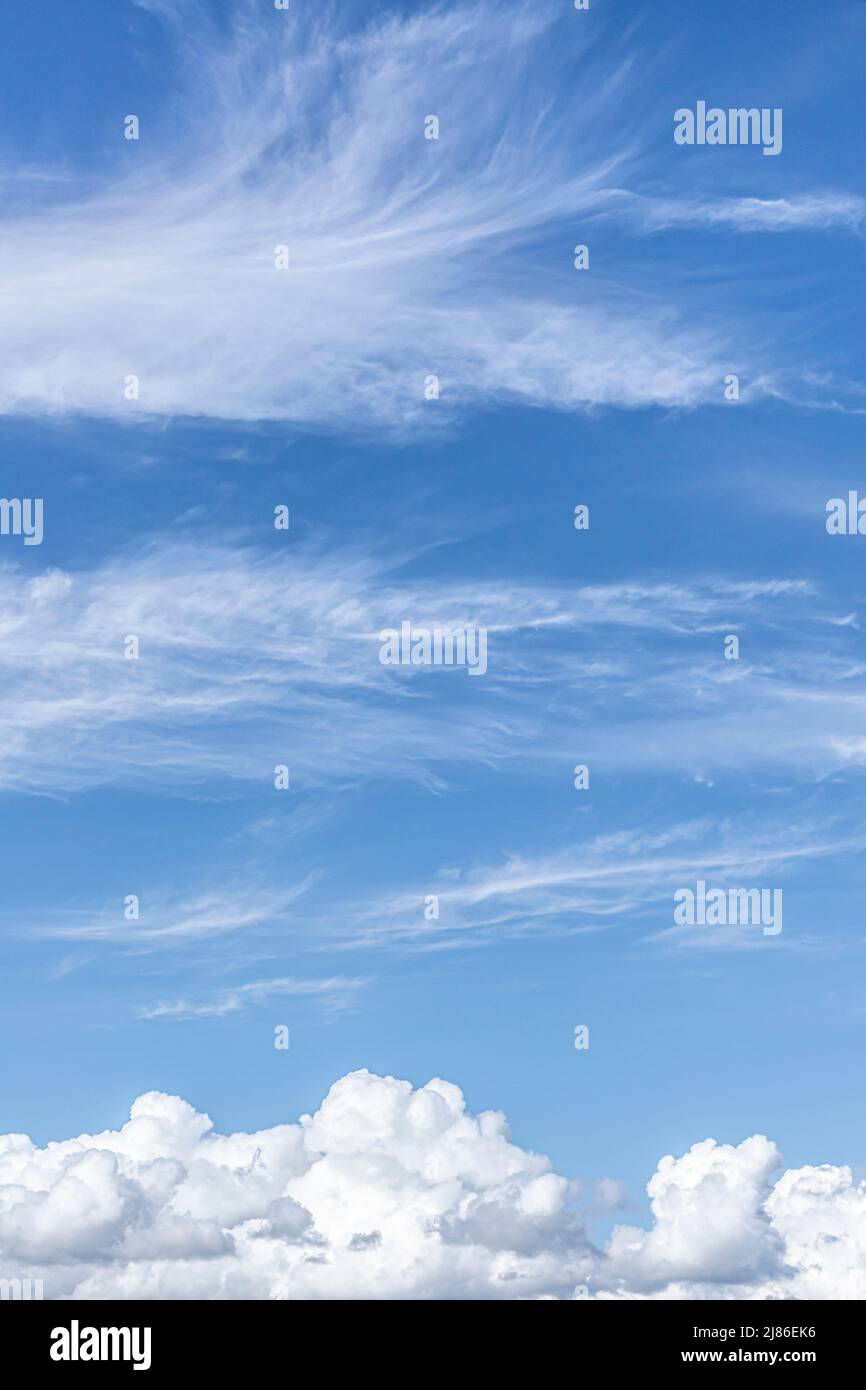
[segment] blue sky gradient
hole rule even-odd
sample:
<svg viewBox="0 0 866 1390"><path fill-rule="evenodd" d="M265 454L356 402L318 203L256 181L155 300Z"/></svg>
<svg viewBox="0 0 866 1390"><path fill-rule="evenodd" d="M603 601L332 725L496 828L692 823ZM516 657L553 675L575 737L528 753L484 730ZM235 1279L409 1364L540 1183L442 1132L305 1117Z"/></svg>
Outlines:
<svg viewBox="0 0 866 1390"><path fill-rule="evenodd" d="M826 501L863 488L863 97L855 66L866 34L866 4L735 3L716 7L595 0L587 14L566 5L380 8L398 70L380 64L368 6L186 6L91 0L85 8L7 1L0 14L0 399L4 496L45 498L43 545L2 537L2 972L2 1128L44 1140L121 1124L134 1095L153 1089L186 1096L225 1128L258 1128L315 1108L333 1080L352 1070L459 1082L472 1109L504 1109L517 1143L546 1153L569 1177L620 1179L643 1216L642 1185L660 1157L703 1139L770 1134L791 1164L844 1163L866 1172L866 1127L857 1103L866 1033L863 900L866 695L862 538L827 535ZM481 624L489 630L489 672L387 670L378 661L378 632L401 621ZM676 147L673 110L699 100L784 108L784 150ZM673 893L696 882L784 889L784 931L673 927ZM284 43L295 82L284 113L242 73L268 73ZM273 247L299 244L296 279L273 270ZM423 401L425 373L441 375L442 400ZM422 118L435 110L443 135L425 145ZM122 398L128 372L141 373L141 402ZM141 895L141 921L123 921L125 895ZM122 660L128 632L141 634L140 662ZM441 894L440 921L424 922L424 896ZM127 113L141 115L141 141L122 139ZM575 244L590 245L590 271L572 269ZM725 634L740 636L741 661L723 660ZM741 375L741 400L724 401L727 372ZM273 767L291 766L291 791L274 790ZM574 765L590 765L590 790L573 789ZM590 531L573 529L575 504L590 506ZM273 1026L285 1023L292 1049L274 1051ZM290 506L291 530L272 528L279 503ZM571 1045L579 1023L590 1026L589 1052Z"/></svg>

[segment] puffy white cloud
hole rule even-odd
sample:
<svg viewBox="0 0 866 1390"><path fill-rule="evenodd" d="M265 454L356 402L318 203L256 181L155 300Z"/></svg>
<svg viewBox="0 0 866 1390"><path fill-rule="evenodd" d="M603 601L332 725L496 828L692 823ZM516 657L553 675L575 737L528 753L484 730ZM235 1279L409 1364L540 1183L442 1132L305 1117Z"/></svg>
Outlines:
<svg viewBox="0 0 866 1390"><path fill-rule="evenodd" d="M438 1078L415 1090L409 1082L357 1071L337 1081L315 1115L251 1134L218 1135L209 1119L179 1098L152 1092L137 1099L123 1129L37 1147L22 1134L0 1137L0 1265L5 1277L42 1277L47 1297L283 1298L571 1298L579 1288L598 1298L866 1297L866 1190L845 1167L808 1167L774 1176L782 1161L773 1143L758 1135L735 1147L704 1140L680 1158L664 1157L648 1186L653 1218L652 1228L616 1227L604 1251L593 1244L577 1207L578 1185L553 1171L549 1159L513 1145L502 1113L468 1114L459 1088Z"/></svg>
<svg viewBox="0 0 866 1390"><path fill-rule="evenodd" d="M694 1145L682 1158L664 1157L647 1187L655 1223L650 1232L628 1227L616 1228L609 1245L610 1271L632 1288L650 1290L681 1281L709 1281L723 1283L747 1283L777 1270L782 1252L782 1242L761 1208L771 1177L782 1159L777 1149L763 1136L754 1136L735 1147L710 1140Z"/></svg>
<svg viewBox="0 0 866 1390"><path fill-rule="evenodd" d="M763 1136L753 1136L736 1147L709 1140L696 1144L682 1158L664 1157L648 1186L654 1223L650 1231L622 1226L614 1231L606 1252L603 1297L782 1299L862 1299L866 1294L866 1183L855 1183L850 1167L825 1165L789 1170L772 1180L782 1161L778 1148Z"/></svg>
<svg viewBox="0 0 866 1390"><path fill-rule="evenodd" d="M548 1160L512 1145L502 1114L468 1115L459 1088L438 1079L415 1091L408 1082L356 1072L336 1083L316 1115L255 1134L216 1135L209 1120L178 1098L151 1093L134 1102L130 1120L119 1132L81 1137L40 1150L20 1135L0 1140L0 1268L39 1269L49 1296L283 1297L428 1296L451 1294L480 1298L548 1292L567 1294L590 1269L591 1250L580 1220L567 1208L571 1184L552 1172Z"/></svg>
<svg viewBox="0 0 866 1390"><path fill-rule="evenodd" d="M798 1291L802 1297L863 1299L866 1294L866 1186L853 1183L850 1168L820 1165L787 1172L780 1178L766 1204L773 1225L784 1240L788 1259L798 1271Z"/></svg>

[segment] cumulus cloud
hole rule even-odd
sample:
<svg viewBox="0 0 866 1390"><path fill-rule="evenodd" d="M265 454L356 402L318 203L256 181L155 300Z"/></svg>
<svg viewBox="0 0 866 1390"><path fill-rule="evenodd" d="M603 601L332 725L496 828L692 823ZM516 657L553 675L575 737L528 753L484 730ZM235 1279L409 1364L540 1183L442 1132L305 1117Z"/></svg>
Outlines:
<svg viewBox="0 0 866 1390"><path fill-rule="evenodd" d="M655 1223L650 1231L627 1227L616 1228L608 1250L611 1270L626 1286L642 1291L684 1281L745 1285L773 1275L779 1269L784 1246L761 1207L781 1157L774 1145L758 1135L735 1147L710 1140L695 1145L680 1159L664 1157L647 1187Z"/></svg>
<svg viewBox="0 0 866 1390"><path fill-rule="evenodd" d="M604 1250L593 1242L579 1207L579 1185L554 1171L548 1159L512 1144L505 1118L499 1111L471 1115L457 1086L437 1079L416 1090L407 1082L358 1070L335 1083L316 1114L251 1134L219 1135L208 1118L180 1098L152 1092L138 1098L123 1128L38 1147L22 1134L0 1137L0 1265L6 1277L43 1277L46 1297L214 1299L437 1298L861 1298L866 1296L866 1190L845 1167L807 1167L778 1174L782 1156L766 1138L757 1135L736 1146L700 1142L679 1158L665 1157L648 1185L652 1227L617 1227ZM601 1185L608 1207L625 1198L612 1178Z"/></svg>

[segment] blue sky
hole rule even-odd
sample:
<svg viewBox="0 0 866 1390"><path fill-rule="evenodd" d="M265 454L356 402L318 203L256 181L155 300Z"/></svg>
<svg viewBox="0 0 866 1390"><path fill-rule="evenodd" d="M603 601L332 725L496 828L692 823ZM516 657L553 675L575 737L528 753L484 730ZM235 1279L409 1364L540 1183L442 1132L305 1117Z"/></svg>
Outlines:
<svg viewBox="0 0 866 1390"><path fill-rule="evenodd" d="M642 1186L658 1159L701 1139L770 1134L791 1163L866 1163L866 1130L856 1103L866 1029L862 924L864 716L862 537L827 536L825 502L862 486L863 105L854 67L866 30L864 4L732 3L700 15L685 3L457 7L381 6L382 36L355 6L277 15L267 5L186 7L91 0L86 9L7 2L0 15L0 399L4 496L44 498L44 544L0 538L4 603L2 1002L2 1127L43 1140L119 1124L140 1091L180 1093L227 1128L258 1128L315 1108L332 1081L354 1069L459 1083L472 1109L504 1109L518 1144L547 1153L568 1176L621 1179L642 1212ZM376 634L403 619L486 625L490 671L385 671ZM732 928L673 930L672 893L697 881L784 889L784 931L775 939ZM676 147L672 112L697 101L784 109L784 150ZM273 269L273 246L286 242L295 258L285 279ZM423 401L424 373L441 375L442 400ZM140 662L121 658L127 632L141 633ZM740 663L722 659L724 634L740 635ZM442 138L425 145L422 118L436 111ZM440 921L423 922L426 893L441 894ZM725 373L741 375L741 400L723 400ZM141 375L141 401L123 400L126 373ZM571 268L575 243L590 245L590 271ZM292 767L292 791L274 790L273 767ZM577 762L591 765L590 791L571 786ZM142 920L124 922L122 902L139 893ZM141 140L122 139L127 113L141 116ZM575 504L590 505L590 531L573 529ZM288 534L271 525L278 503L292 510ZM274 1051L273 1026L285 1023L292 1049ZM590 1026L589 1052L571 1046L578 1023Z"/></svg>

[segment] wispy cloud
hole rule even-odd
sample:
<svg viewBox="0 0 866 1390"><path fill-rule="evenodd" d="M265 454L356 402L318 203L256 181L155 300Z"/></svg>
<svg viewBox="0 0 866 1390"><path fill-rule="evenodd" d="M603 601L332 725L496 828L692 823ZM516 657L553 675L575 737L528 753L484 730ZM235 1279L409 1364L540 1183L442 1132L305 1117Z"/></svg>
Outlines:
<svg viewBox="0 0 866 1390"><path fill-rule="evenodd" d="M726 765L787 767L811 777L850 762L838 749L860 735L866 712L866 671L856 652L830 649L826 607L813 585L797 579L569 586L470 577L437 581L405 577L411 551L386 553L373 544L323 546L294 540L288 550L159 544L68 575L54 570L32 580L12 568L0 572L0 733L4 749L0 786L54 795L111 781L167 787L185 795L234 786L272 787L276 765L289 766L293 791L349 786L364 778L415 779L436 788L457 768L524 760L547 772L572 756L574 698L582 700L581 754L611 772L659 765L692 774ZM484 627L488 632L488 672L474 682L455 669L388 668L379 663L380 632L406 619L424 626ZM722 660L722 636L731 631L742 635L741 661ZM125 638L138 637L139 659L124 658ZM854 629L840 628L832 641L856 642Z"/></svg>
<svg viewBox="0 0 866 1390"><path fill-rule="evenodd" d="M849 231L861 231L866 221L866 198L842 193L824 193L780 198L741 197L659 198L623 195L619 208L642 221L650 229L683 226L731 229L740 232L776 232L840 228Z"/></svg>
<svg viewBox="0 0 866 1390"><path fill-rule="evenodd" d="M290 909L310 886L310 878L295 887L279 890L263 890L248 883L232 888L213 889L193 897L168 900L155 894L151 898L145 893L139 899L134 920L125 918L123 902L94 915L66 913L49 925L39 925L33 928L35 934L58 939L113 943L138 951L142 948L185 946L213 938L246 933L285 922Z"/></svg>
<svg viewBox="0 0 866 1390"><path fill-rule="evenodd" d="M357 1005L360 992L370 983L369 979L337 976L329 978L300 980L290 977L261 980L213 991L194 1000L184 998L141 1007L135 1011L144 1020L187 1020L199 1018L221 1018L279 998L313 997L318 1000L329 1013L343 1012Z"/></svg>
<svg viewBox="0 0 866 1390"><path fill-rule="evenodd" d="M826 935L824 924L767 940L753 926L683 927L673 925L673 893L702 879L714 887L750 887L789 878L800 867L824 859L866 851L866 834L861 830L838 836L830 825L766 824L743 833L708 817L657 830L628 830L594 837L554 852L512 855L493 865L451 868L398 893L365 903L343 905L333 916L338 925L322 935L322 945L329 948L397 946L436 951L488 945L508 937L573 934L616 929L629 941L646 938L669 947L714 950L765 948L835 949L839 943ZM436 896L438 916L430 920L424 909L431 894Z"/></svg>
<svg viewBox="0 0 866 1390"><path fill-rule="evenodd" d="M218 32L205 7L146 6L172 28L181 94L169 132L143 115L139 142L119 140L118 166L104 187L73 191L64 180L53 195L13 200L0 224L0 288L5 309L0 361L0 413L82 412L131 420L143 414L291 421L306 426L359 430L433 427L466 402L509 400L554 407L681 405L719 399L731 358L747 362L750 336L729 324L722 301L708 329L690 323L682 292L652 297L642 277L630 295L572 269L572 248L590 219L616 202L640 137L623 126L621 78L638 79L616 42L603 54L571 20L560 97L551 98L551 76L563 60L559 5L458 5L372 19L350 32L337 8L291 13L242 6L229 36ZM441 378L441 400L424 400L427 375ZM138 402L124 399L124 382L132 374L141 382ZM423 138L428 113L441 121L440 140ZM289 269L274 269L277 246L288 247Z"/></svg>

